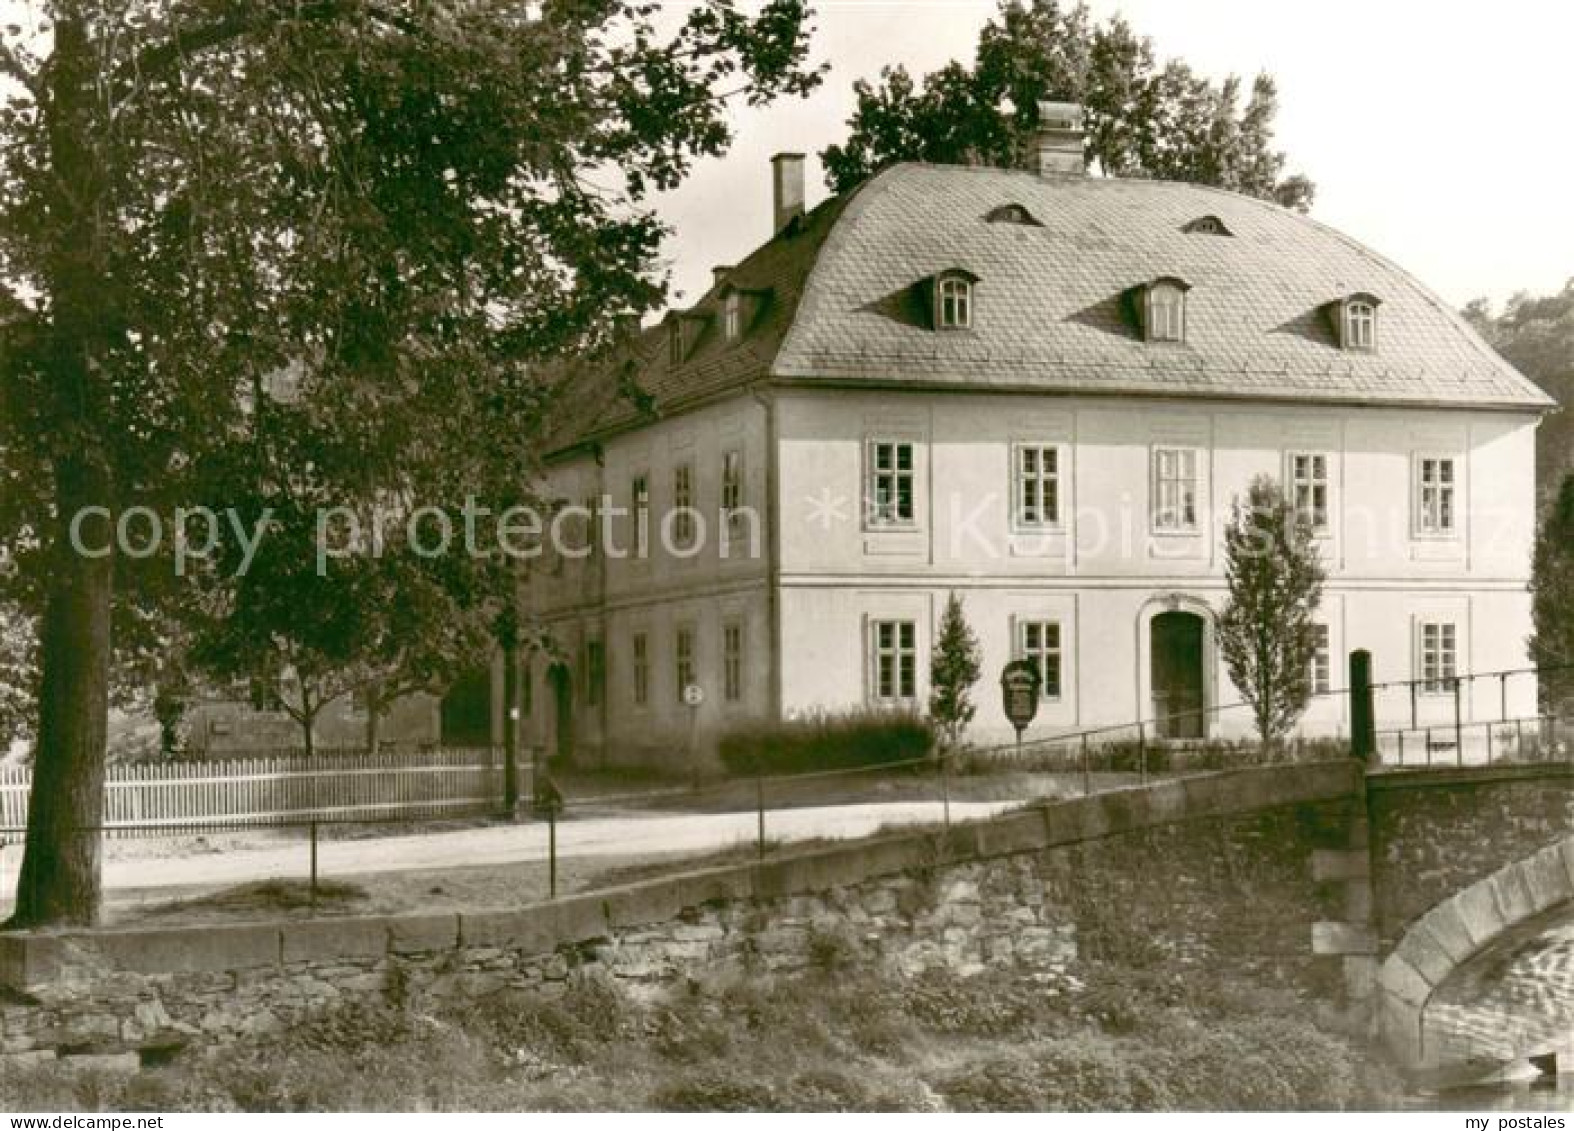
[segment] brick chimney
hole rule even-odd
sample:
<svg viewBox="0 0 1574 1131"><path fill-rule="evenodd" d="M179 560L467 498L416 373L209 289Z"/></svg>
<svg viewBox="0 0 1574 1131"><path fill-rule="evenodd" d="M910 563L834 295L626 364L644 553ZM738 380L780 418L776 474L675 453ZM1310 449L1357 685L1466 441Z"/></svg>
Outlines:
<svg viewBox="0 0 1574 1131"><path fill-rule="evenodd" d="M1067 176L1081 176L1085 174L1083 118L1083 109L1079 103L1045 102L1038 103L1037 153L1039 174L1044 177Z"/></svg>
<svg viewBox="0 0 1574 1131"><path fill-rule="evenodd" d="M779 153L771 158L773 169L773 235L780 234L785 227L795 219L803 215L805 198L804 159L803 153Z"/></svg>
<svg viewBox="0 0 1574 1131"><path fill-rule="evenodd" d="M725 281L733 269L733 265L716 265L712 267L713 283L713 289L721 286Z"/></svg>

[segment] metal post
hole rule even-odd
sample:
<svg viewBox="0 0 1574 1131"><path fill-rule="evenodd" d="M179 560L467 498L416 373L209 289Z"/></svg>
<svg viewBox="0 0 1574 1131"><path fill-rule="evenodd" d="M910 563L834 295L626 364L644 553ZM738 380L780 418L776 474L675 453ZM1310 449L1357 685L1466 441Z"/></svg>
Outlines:
<svg viewBox="0 0 1574 1131"><path fill-rule="evenodd" d="M1138 729L1139 783L1145 784L1147 777L1147 759L1145 725L1141 720L1137 723Z"/></svg>
<svg viewBox="0 0 1574 1131"><path fill-rule="evenodd" d="M1426 754L1426 763L1429 768L1432 764L1433 742L1432 728L1428 727L1425 732Z"/></svg>
<svg viewBox="0 0 1574 1131"><path fill-rule="evenodd" d="M1507 671L1499 674L1500 688L1500 719L1507 720L1508 716L1507 685L1508 675Z"/></svg>
<svg viewBox="0 0 1574 1131"><path fill-rule="evenodd" d="M1417 689L1416 681L1412 680L1408 684L1410 700L1411 726L1413 730L1418 727L1418 712Z"/></svg>
<svg viewBox="0 0 1574 1131"><path fill-rule="evenodd" d="M549 837L549 898L555 899L557 894L557 838L556 833L557 805L550 805L547 810Z"/></svg>
<svg viewBox="0 0 1574 1131"><path fill-rule="evenodd" d="M758 856L762 861L766 855L766 831L763 775L757 772L755 777L757 818L757 850Z"/></svg>
<svg viewBox="0 0 1574 1131"><path fill-rule="evenodd" d="M1352 758L1370 763L1378 760L1373 693L1371 682L1371 653L1366 650L1354 650L1349 657L1349 686L1351 717Z"/></svg>
<svg viewBox="0 0 1574 1131"><path fill-rule="evenodd" d="M1516 760L1523 760L1524 756L1523 743L1523 729L1522 720L1516 718L1515 723L1516 744L1515 753Z"/></svg>
<svg viewBox="0 0 1574 1131"><path fill-rule="evenodd" d="M310 822L310 869L309 892L309 906L312 911L316 911L318 900L318 874L319 870L318 847L318 823L315 819Z"/></svg>
<svg viewBox="0 0 1574 1131"><path fill-rule="evenodd" d="M1089 755L1089 741L1087 733L1083 733L1081 737L1081 759L1084 796L1090 795L1091 789Z"/></svg>
<svg viewBox="0 0 1574 1131"><path fill-rule="evenodd" d="M1405 732L1402 727L1396 731L1398 746L1398 765L1404 766L1404 738Z"/></svg>
<svg viewBox="0 0 1574 1131"><path fill-rule="evenodd" d="M1494 760L1492 724L1489 722L1484 724L1485 730L1486 758L1487 763L1490 764Z"/></svg>
<svg viewBox="0 0 1574 1131"><path fill-rule="evenodd" d="M949 831L951 821L948 768L949 750L943 750L940 755L939 760L940 781L943 807L943 827ZM1018 751L1020 755L1021 733L1020 728L1017 732Z"/></svg>
<svg viewBox="0 0 1574 1131"><path fill-rule="evenodd" d="M1454 722L1456 746L1456 764L1463 766L1464 761L1461 695L1462 682L1457 676L1453 681Z"/></svg>
<svg viewBox="0 0 1574 1131"><path fill-rule="evenodd" d="M504 724L503 809L505 817L511 820L516 818L519 804L518 767L521 736L520 684L517 645L512 633L504 640Z"/></svg>

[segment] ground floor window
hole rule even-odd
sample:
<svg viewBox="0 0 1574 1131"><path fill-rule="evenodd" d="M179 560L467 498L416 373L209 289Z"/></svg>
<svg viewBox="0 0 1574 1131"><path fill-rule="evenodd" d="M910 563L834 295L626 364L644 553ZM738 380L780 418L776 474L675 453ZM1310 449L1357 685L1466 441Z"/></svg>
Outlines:
<svg viewBox="0 0 1574 1131"><path fill-rule="evenodd" d="M1420 627L1420 665L1424 691L1430 693L1451 692L1457 669L1457 628L1452 622L1423 622Z"/></svg>
<svg viewBox="0 0 1574 1131"><path fill-rule="evenodd" d="M684 689L696 682L694 631L691 627L681 627L676 630L674 645L676 684L675 694L679 702L683 702Z"/></svg>
<svg viewBox="0 0 1574 1131"><path fill-rule="evenodd" d="M1331 656L1329 627L1324 624L1313 624L1311 628L1313 639L1313 650L1310 668L1310 683L1313 694L1327 694L1331 687Z"/></svg>
<svg viewBox="0 0 1574 1131"><path fill-rule="evenodd" d="M632 686L633 702L640 706L647 705L649 698L649 639L646 633L640 632L633 635L631 641Z"/></svg>
<svg viewBox="0 0 1574 1131"><path fill-rule="evenodd" d="M737 702L742 699L743 669L743 626L741 622L731 621L723 625L723 685L724 699L728 702Z"/></svg>
<svg viewBox="0 0 1574 1131"><path fill-rule="evenodd" d="M1045 699L1060 699L1062 692L1063 659L1061 627L1058 621L1038 620L1018 621L1018 658L1025 659L1033 663L1039 674L1041 697Z"/></svg>
<svg viewBox="0 0 1574 1131"><path fill-rule="evenodd" d="M910 620L878 620L872 624L873 668L873 687L875 700L882 702L898 702L914 700L917 695L917 668L916 623Z"/></svg>

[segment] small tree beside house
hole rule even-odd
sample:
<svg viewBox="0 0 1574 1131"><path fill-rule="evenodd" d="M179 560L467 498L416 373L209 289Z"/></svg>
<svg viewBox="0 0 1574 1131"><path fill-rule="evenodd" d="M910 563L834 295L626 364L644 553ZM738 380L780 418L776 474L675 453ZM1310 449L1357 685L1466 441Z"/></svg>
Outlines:
<svg viewBox="0 0 1574 1131"><path fill-rule="evenodd" d="M1245 502L1236 499L1225 535L1225 570L1228 598L1217 624L1218 643L1229 675L1251 709L1259 738L1270 749L1286 736L1304 712L1312 696L1312 666L1317 646L1314 619L1326 574L1318 557L1310 521L1294 509L1274 480L1259 476L1250 486Z"/></svg>
<svg viewBox="0 0 1574 1131"><path fill-rule="evenodd" d="M1539 670L1540 685L1547 710L1558 711L1574 708L1574 472L1566 475L1539 531L1533 556L1531 581L1533 634L1528 642L1530 657Z"/></svg>
<svg viewBox="0 0 1574 1131"><path fill-rule="evenodd" d="M981 673L981 652L976 636L966 621L960 600L954 592L948 597L931 663L930 715L942 744L942 755L954 748L977 711L970 694Z"/></svg>

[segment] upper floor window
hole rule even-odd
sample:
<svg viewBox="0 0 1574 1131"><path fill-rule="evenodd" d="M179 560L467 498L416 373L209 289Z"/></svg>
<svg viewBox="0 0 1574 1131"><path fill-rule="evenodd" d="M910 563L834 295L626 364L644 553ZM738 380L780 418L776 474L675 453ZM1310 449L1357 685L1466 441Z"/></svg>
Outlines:
<svg viewBox="0 0 1574 1131"><path fill-rule="evenodd" d="M1328 625L1317 623L1311 626L1313 645L1309 676L1310 685L1313 694L1322 695L1329 693L1331 686L1331 661L1330 634Z"/></svg>
<svg viewBox="0 0 1574 1131"><path fill-rule="evenodd" d="M959 273L941 276L936 285L935 327L942 330L968 329L972 326L973 312L973 281Z"/></svg>
<svg viewBox="0 0 1574 1131"><path fill-rule="evenodd" d="M679 548L688 548L694 543L696 535L696 513L693 507L693 470L691 464L683 463L674 467L672 531L674 544Z"/></svg>
<svg viewBox="0 0 1574 1131"><path fill-rule="evenodd" d="M648 704L650 679L649 636L644 632L638 632L631 637L631 657L632 697L635 705L642 706Z"/></svg>
<svg viewBox="0 0 1574 1131"><path fill-rule="evenodd" d="M916 623L910 620L879 620L871 623L873 693L876 701L889 703L908 702L917 697L917 668Z"/></svg>
<svg viewBox="0 0 1574 1131"><path fill-rule="evenodd" d="M734 290L729 292L723 301L723 324L724 336L728 342L735 342L742 336L743 314L743 303L741 294Z"/></svg>
<svg viewBox="0 0 1574 1131"><path fill-rule="evenodd" d="M1024 444L1016 448L1016 521L1019 526L1030 527L1056 526L1060 520L1060 449L1054 445Z"/></svg>
<svg viewBox="0 0 1574 1131"><path fill-rule="evenodd" d="M648 477L644 472L633 476L631 482L631 515L633 522L633 550L635 559L643 559L648 557L650 500Z"/></svg>
<svg viewBox="0 0 1574 1131"><path fill-rule="evenodd" d="M1423 622L1420 626L1420 665L1423 690L1429 693L1439 693L1452 691L1457 671L1457 630L1453 622Z"/></svg>
<svg viewBox="0 0 1574 1131"><path fill-rule="evenodd" d="M744 528L744 473L743 452L738 449L729 449L722 454L721 478L721 507L725 534L729 543L739 538Z"/></svg>
<svg viewBox="0 0 1574 1131"><path fill-rule="evenodd" d="M1329 524L1328 510L1329 488L1328 459L1324 454L1295 452L1289 458L1290 500L1295 513L1310 525L1314 531L1326 531Z"/></svg>
<svg viewBox="0 0 1574 1131"><path fill-rule="evenodd" d="M741 621L734 620L724 623L722 632L723 674L723 699L728 702L737 702L742 699L744 651L743 646L743 625Z"/></svg>
<svg viewBox="0 0 1574 1131"><path fill-rule="evenodd" d="M1032 662L1039 673L1041 697L1047 699L1060 699L1062 691L1062 644L1061 627L1058 621L1029 620L1018 622L1017 641L1018 657Z"/></svg>
<svg viewBox="0 0 1574 1131"><path fill-rule="evenodd" d="M1185 340L1185 292L1179 287L1166 282L1151 287L1148 294L1147 340L1161 342L1180 342Z"/></svg>
<svg viewBox="0 0 1574 1131"><path fill-rule="evenodd" d="M873 440L868 443L866 508L869 524L875 526L911 525L915 520L915 445L908 441Z"/></svg>
<svg viewBox="0 0 1574 1131"><path fill-rule="evenodd" d="M1453 457L1421 456L1415 462L1416 485L1417 529L1421 534L1452 534L1456 525L1456 465Z"/></svg>
<svg viewBox="0 0 1574 1131"><path fill-rule="evenodd" d="M1153 452L1153 524L1155 530L1163 532L1192 532L1198 528L1198 450L1191 448L1159 447Z"/></svg>

